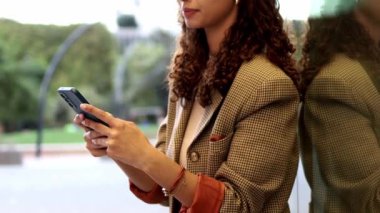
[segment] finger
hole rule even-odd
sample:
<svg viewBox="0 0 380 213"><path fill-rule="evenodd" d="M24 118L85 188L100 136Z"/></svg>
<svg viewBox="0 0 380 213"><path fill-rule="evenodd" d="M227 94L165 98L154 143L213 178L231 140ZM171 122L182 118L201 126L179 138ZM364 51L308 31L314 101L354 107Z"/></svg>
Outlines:
<svg viewBox="0 0 380 213"><path fill-rule="evenodd" d="M90 131L90 137L91 139L95 139L103 137L107 137L106 136L98 132L94 131Z"/></svg>
<svg viewBox="0 0 380 213"><path fill-rule="evenodd" d="M84 134L86 134L88 139L90 140L102 137L105 137L105 135L100 134L100 133L93 130L90 131L86 133Z"/></svg>
<svg viewBox="0 0 380 213"><path fill-rule="evenodd" d="M95 131L91 130L92 131L85 132L83 135L83 136L85 140L86 141L90 141L94 139L105 137L106 137L106 136L99 133Z"/></svg>
<svg viewBox="0 0 380 213"><path fill-rule="evenodd" d="M81 124L94 131L98 132L98 134L105 136L109 136L110 132L110 128L100 123L93 121L89 119L84 119L81 123Z"/></svg>
<svg viewBox="0 0 380 213"><path fill-rule="evenodd" d="M96 144L94 143L93 140L86 140L86 148L93 150L106 148L107 147L102 145Z"/></svg>
<svg viewBox="0 0 380 213"><path fill-rule="evenodd" d="M93 131L90 131L85 133L84 132L83 136L86 142L91 143L95 145L99 145L103 147L106 146L107 146L107 137L97 132Z"/></svg>
<svg viewBox="0 0 380 213"><path fill-rule="evenodd" d="M100 109L92 105L88 104L81 104L80 106L82 110L86 111L86 112L90 113L98 118L102 120L110 126L110 127L115 125L113 125L115 122L115 117L110 113Z"/></svg>
<svg viewBox="0 0 380 213"><path fill-rule="evenodd" d="M108 143L107 142L108 138L106 137L102 137L94 139L91 140L92 144L94 144L96 146L104 147L108 147Z"/></svg>
<svg viewBox="0 0 380 213"><path fill-rule="evenodd" d="M81 123L83 121L84 117L84 115L82 114L76 114L73 120L74 124L75 124L79 127L81 128L86 132L90 131L91 129L85 126Z"/></svg>
<svg viewBox="0 0 380 213"><path fill-rule="evenodd" d="M76 114L74 117L73 121L74 123L79 125L81 121L80 116L80 114Z"/></svg>
<svg viewBox="0 0 380 213"><path fill-rule="evenodd" d="M81 124L80 124L76 126L79 126L81 128L86 132L92 131L92 129Z"/></svg>
<svg viewBox="0 0 380 213"><path fill-rule="evenodd" d="M73 120L74 124L78 125L78 126L82 127L81 123L83 120L83 118L79 115L81 114L76 114Z"/></svg>
<svg viewBox="0 0 380 213"><path fill-rule="evenodd" d="M106 152L107 148L105 147L100 147L95 145L91 143L87 143L86 146L86 147L91 154L95 157L99 157L107 155L107 150Z"/></svg>

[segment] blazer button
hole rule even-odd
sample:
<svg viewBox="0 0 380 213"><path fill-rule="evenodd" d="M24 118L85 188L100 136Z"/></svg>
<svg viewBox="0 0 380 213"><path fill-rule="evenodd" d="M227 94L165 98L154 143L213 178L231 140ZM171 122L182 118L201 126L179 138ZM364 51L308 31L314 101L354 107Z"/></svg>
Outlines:
<svg viewBox="0 0 380 213"><path fill-rule="evenodd" d="M190 155L190 160L193 162L197 162L199 159L199 154L196 152L192 152Z"/></svg>

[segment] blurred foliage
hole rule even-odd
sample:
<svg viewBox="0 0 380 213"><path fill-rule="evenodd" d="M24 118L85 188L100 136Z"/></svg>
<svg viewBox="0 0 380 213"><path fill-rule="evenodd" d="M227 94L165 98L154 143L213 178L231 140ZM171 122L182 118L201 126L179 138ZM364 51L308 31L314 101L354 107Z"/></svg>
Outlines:
<svg viewBox="0 0 380 213"><path fill-rule="evenodd" d="M161 67L156 72L152 72L160 62L163 58L165 53L165 48L162 44L156 43L149 41L139 41L132 47L134 52L129 59L128 57L127 66L126 93L126 101L130 102L135 106L143 106L158 105L158 98L155 94L154 86L157 84L162 83L164 79L161 75L165 73L165 67ZM147 79L148 75L157 75L151 79L152 80Z"/></svg>
<svg viewBox="0 0 380 213"><path fill-rule="evenodd" d="M116 55L116 44L114 39L110 33L106 29L103 25L98 24L94 26L73 45L63 59L53 79L52 84L53 91L55 96L55 89L63 85L69 85L77 87L88 87L93 88L93 91L99 94L108 96L112 87L112 82L111 80L113 67Z"/></svg>
<svg viewBox="0 0 380 213"><path fill-rule="evenodd" d="M21 24L10 20L0 19L0 124L4 126L6 131L10 131L36 127L38 112L38 97L41 82L53 56L64 41L79 25L62 26ZM117 58L122 58L116 37L112 34L101 24L95 24L82 36L76 42L68 51L59 65L53 77L49 87L46 111L45 115L46 127L62 126L71 121L73 114L71 110L59 97L56 93L56 89L61 86L74 86L93 104L108 111L112 108L113 88L113 81ZM165 81L167 70L174 47L174 37L168 32L158 30L146 37L137 37L126 46L121 48L129 52L128 56L125 60L124 90L124 100L127 107L161 106L166 111L167 93Z"/></svg>
<svg viewBox="0 0 380 213"><path fill-rule="evenodd" d="M51 59L59 47L71 32L76 29L79 25L62 26L21 24L10 20L0 19L0 121L4 126L6 130L14 130L36 126L39 89L45 71L48 67ZM60 86L73 86L85 89L87 93L98 94L104 101L110 94L112 85L111 79L114 61L116 54L116 43L114 37L106 29L102 24L95 24L92 28L81 37L69 50L60 64L54 76L50 86L46 120L50 125L56 124L56 117L62 113L63 106L61 100L57 100L56 89Z"/></svg>
<svg viewBox="0 0 380 213"><path fill-rule="evenodd" d="M124 83L124 101L128 108L159 106L165 111L167 106L167 94L166 77L168 68L175 45L175 38L170 33L160 30L155 31L147 38L134 41L133 44L128 46L127 51L132 54L128 54L125 70Z"/></svg>
<svg viewBox="0 0 380 213"><path fill-rule="evenodd" d="M285 20L284 23L284 28L286 32L288 35L290 41L293 45L295 49L295 53L293 55L294 59L298 62L302 57L302 49L306 39L307 30L307 22L303 20Z"/></svg>
<svg viewBox="0 0 380 213"><path fill-rule="evenodd" d="M324 0L324 3L321 9L321 14L327 16L335 15L339 13L351 10L356 5L357 1L358 0Z"/></svg>
<svg viewBox="0 0 380 213"><path fill-rule="evenodd" d="M158 30L147 37L138 37L131 40L126 37L127 43L122 43L101 24L95 24L71 46L57 68L49 87L45 116L45 127L61 126L71 121L74 114L71 110L56 93L56 89L61 86L74 86L93 104L108 111L112 108L113 87L113 81L117 58L121 57L119 45L127 45L123 48L130 53L126 60L124 80L124 98L126 110L135 107L159 106L166 110L167 92L165 81L167 70L174 47L175 39L170 33ZM53 56L65 40L79 25L62 26L21 24L10 20L0 19L0 124L4 124L5 130L10 131L36 127L38 112L38 100L40 84Z"/></svg>

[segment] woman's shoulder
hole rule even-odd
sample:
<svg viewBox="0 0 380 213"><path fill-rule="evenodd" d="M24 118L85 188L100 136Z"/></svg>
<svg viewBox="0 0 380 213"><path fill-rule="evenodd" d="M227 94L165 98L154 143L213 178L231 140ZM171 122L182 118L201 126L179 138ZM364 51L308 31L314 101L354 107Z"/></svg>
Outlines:
<svg viewBox="0 0 380 213"><path fill-rule="evenodd" d="M358 60L353 59L343 54L340 54L335 56L331 62L321 69L317 76L314 79L307 90L306 100L333 100L337 103L344 103L367 110L367 107L376 109L380 101L380 96L373 82L365 69Z"/></svg>
<svg viewBox="0 0 380 213"><path fill-rule="evenodd" d="M323 67L322 68L316 77L317 81L318 79L331 78L338 78L348 82L355 82L359 79L366 78L368 78L367 74L364 68L358 60L350 58L350 57L344 54L336 54L328 64Z"/></svg>
<svg viewBox="0 0 380 213"><path fill-rule="evenodd" d="M281 68L271 62L264 54L259 54L261 55L256 55L254 58L247 62L243 63L239 71L240 74L249 76L257 78L269 79L278 78L285 78L290 80L290 79Z"/></svg>
<svg viewBox="0 0 380 213"><path fill-rule="evenodd" d="M286 75L284 71L280 68L271 62L265 55L261 54L256 56L252 59L242 64L234 80L233 84L242 86L246 87L250 89L254 89L263 85L267 83L278 83L284 85L290 85L295 89L296 89L290 77Z"/></svg>
<svg viewBox="0 0 380 213"><path fill-rule="evenodd" d="M286 75L282 69L272 63L263 55L259 55L241 66L226 97L225 102L231 102L235 107L239 102L253 109L275 101L298 101L299 95L296 87L291 79Z"/></svg>
<svg viewBox="0 0 380 213"><path fill-rule="evenodd" d="M331 62L323 67L315 78L310 86L311 89L315 87L319 88L320 86L327 87L334 87L334 85L345 85L349 88L358 92L362 91L366 93L373 90L374 91L376 90L370 77L365 69L359 61L348 56L343 54L337 54L331 61Z"/></svg>

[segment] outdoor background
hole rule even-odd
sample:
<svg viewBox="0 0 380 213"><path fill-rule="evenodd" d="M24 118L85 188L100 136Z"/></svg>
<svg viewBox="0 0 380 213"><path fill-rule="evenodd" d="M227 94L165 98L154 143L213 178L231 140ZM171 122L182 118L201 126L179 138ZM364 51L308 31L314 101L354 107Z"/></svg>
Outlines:
<svg viewBox="0 0 380 213"><path fill-rule="evenodd" d="M158 123L166 115L167 93L165 82L167 70L180 28L177 22L177 0L111 0L107 1L73 0L60 1L54 0L0 0L0 212L161 212L168 212L166 208L156 205L150 206L141 202L129 192L127 179L111 160L104 158L94 158L86 152L82 139L82 131L72 124L74 114L55 92L59 86L74 86L93 104L110 112L119 117L135 121L154 143ZM296 59L299 59L306 28L304 23L310 15L316 16L323 12L332 12L336 1L329 1L328 5L324 5L322 0L280 0L281 12L286 20L286 28L292 41L297 48ZM309 189L300 170L290 202L293 212L306 212L309 199ZM53 59L62 48L68 48L51 74L51 81L43 82L48 70L52 71ZM68 38L72 37L74 33L78 38L69 45ZM42 137L38 137L38 127L43 127L40 132Z"/></svg>

